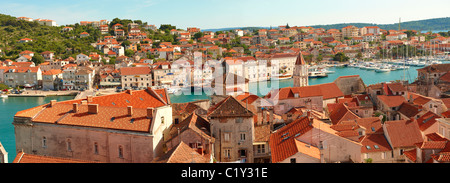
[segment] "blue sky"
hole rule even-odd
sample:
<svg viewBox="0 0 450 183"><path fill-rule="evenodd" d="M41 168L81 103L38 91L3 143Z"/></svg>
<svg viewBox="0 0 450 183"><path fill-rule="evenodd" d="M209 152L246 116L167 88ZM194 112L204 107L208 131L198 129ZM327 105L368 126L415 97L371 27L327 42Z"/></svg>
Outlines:
<svg viewBox="0 0 450 183"><path fill-rule="evenodd" d="M72 24L82 21L91 21L104 19L111 20L117 17L123 19L141 20L157 26L161 24L171 24L184 29L188 27L198 27L203 29L214 28L250 26L275 26L288 24L292 26L300 26L341 23L375 23L382 24L398 22L399 16L404 21L419 20L431 18L450 17L449 9L450 5L450 0L393 0L373 0L369 1L353 0L310 0L306 1L300 0L119 0L76 0L71 1L41 0L1 0L0 7L0 13L18 17L23 16L33 18L53 19L60 25Z"/></svg>

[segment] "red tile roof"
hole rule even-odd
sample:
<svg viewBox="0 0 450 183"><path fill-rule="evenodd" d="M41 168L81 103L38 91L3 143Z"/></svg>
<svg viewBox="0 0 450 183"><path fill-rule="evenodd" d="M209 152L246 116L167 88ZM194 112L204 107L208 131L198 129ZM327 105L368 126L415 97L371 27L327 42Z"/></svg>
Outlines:
<svg viewBox="0 0 450 183"><path fill-rule="evenodd" d="M362 146L361 149L361 153L380 152L386 151L390 151L392 150L389 144L384 135L385 134L369 134L371 135L366 135L361 141Z"/></svg>
<svg viewBox="0 0 450 183"><path fill-rule="evenodd" d="M58 124L62 125L81 126L121 130L144 132L148 132L151 126L151 119L148 118L147 113L147 108L157 108L171 103L167 93L164 89L155 90L147 89L148 90L128 91L116 94L94 97L86 104L98 104L98 113L94 114L88 113L88 105L82 103L83 100L86 102L86 99L79 99L59 102L52 105L48 104L17 112L15 116L18 117L31 117L33 122ZM78 104L79 111L75 113L72 111L74 103ZM133 114L129 117L127 106L132 106ZM148 116L151 117L152 113Z"/></svg>
<svg viewBox="0 0 450 183"><path fill-rule="evenodd" d="M418 124L421 131L425 131L426 130L437 122L436 120L437 118L441 118L440 116L430 111L420 117L416 120Z"/></svg>
<svg viewBox="0 0 450 183"><path fill-rule="evenodd" d="M302 87L290 87L278 89L275 89L270 92L265 97L265 98L269 98L276 97L277 94L279 100L294 98L294 93L298 93L300 98L318 96L323 96L323 100L336 98L343 97L344 95L340 89L339 89L335 83L326 83L324 84L314 85Z"/></svg>
<svg viewBox="0 0 450 183"><path fill-rule="evenodd" d="M389 107L396 107L400 106L403 102L406 102L406 99L402 96L390 96L382 95L378 95L377 98Z"/></svg>
<svg viewBox="0 0 450 183"><path fill-rule="evenodd" d="M424 141L421 134L418 124L416 122L408 120L399 120L397 121L386 121L385 124L384 123L387 132L386 134L390 140L393 147L405 147L414 146L414 144L419 143Z"/></svg>
<svg viewBox="0 0 450 183"><path fill-rule="evenodd" d="M205 158L205 157L201 155L193 149L183 142L182 142L170 150L164 155L160 157L155 158L152 162L155 163L194 163L192 162L199 163L207 163L209 162L209 158Z"/></svg>
<svg viewBox="0 0 450 183"><path fill-rule="evenodd" d="M342 121L347 121L352 120L359 119L361 118L349 110L346 105L341 103L336 106L333 111L330 111L330 113L329 117L333 125L335 125Z"/></svg>
<svg viewBox="0 0 450 183"><path fill-rule="evenodd" d="M149 67L123 67L119 69L121 75L147 75L151 74L151 68Z"/></svg>
<svg viewBox="0 0 450 183"><path fill-rule="evenodd" d="M295 134L303 134L307 132L313 128L310 124L310 120L307 116L296 120L290 123L286 126L280 129L276 132L271 135L270 138L269 143L271 150L272 162L274 163L282 161L291 156L295 154L299 151L296 145L295 140Z"/></svg>

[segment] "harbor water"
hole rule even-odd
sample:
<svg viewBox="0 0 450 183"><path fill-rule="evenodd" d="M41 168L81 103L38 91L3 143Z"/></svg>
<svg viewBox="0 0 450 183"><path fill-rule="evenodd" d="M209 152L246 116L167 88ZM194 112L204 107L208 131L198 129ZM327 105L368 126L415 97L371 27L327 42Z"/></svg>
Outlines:
<svg viewBox="0 0 450 183"><path fill-rule="evenodd" d="M354 67L331 67L327 69L330 71L334 71L334 73L328 74L328 77L320 78L309 78L309 85L314 85L332 82L341 76L358 75L362 78L363 82L367 85L398 80L403 80L405 79L412 83L417 77L417 69L421 68L423 67L410 66L409 69L402 70L398 70L387 72L375 72L375 70L366 70ZM249 92L255 94L262 97L266 95L270 90L280 88L289 87L293 87L293 78L290 79L273 81L253 82L249 82ZM181 103L188 102L205 99L211 98L203 92L199 92L201 95L194 95L190 93L186 93L182 92L180 95L170 94L170 99L172 103Z"/></svg>

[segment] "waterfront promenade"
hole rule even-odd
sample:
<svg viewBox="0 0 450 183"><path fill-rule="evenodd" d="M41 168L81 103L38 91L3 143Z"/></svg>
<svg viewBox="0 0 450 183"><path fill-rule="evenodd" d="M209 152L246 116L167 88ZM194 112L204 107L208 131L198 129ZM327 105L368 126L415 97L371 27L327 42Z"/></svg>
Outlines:
<svg viewBox="0 0 450 183"><path fill-rule="evenodd" d="M20 94L8 94L8 97L39 97L56 96L74 96L79 94L81 92L77 91L51 91L33 90L24 91L24 92Z"/></svg>

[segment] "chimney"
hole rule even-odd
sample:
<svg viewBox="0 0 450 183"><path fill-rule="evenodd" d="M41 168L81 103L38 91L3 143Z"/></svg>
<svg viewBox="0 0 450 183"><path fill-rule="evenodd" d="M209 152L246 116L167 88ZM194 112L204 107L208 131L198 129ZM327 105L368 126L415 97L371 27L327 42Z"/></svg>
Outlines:
<svg viewBox="0 0 450 183"><path fill-rule="evenodd" d="M130 89L125 91L127 92L125 93L132 95L132 90Z"/></svg>
<svg viewBox="0 0 450 183"><path fill-rule="evenodd" d="M88 103L93 102L93 96L89 95L88 97L87 95L87 101Z"/></svg>
<svg viewBox="0 0 450 183"><path fill-rule="evenodd" d="M98 104L88 104L88 113L93 114L98 114Z"/></svg>
<svg viewBox="0 0 450 183"><path fill-rule="evenodd" d="M147 108L147 117L148 119L152 118L153 114L153 112L154 108L149 108L151 107Z"/></svg>
<svg viewBox="0 0 450 183"><path fill-rule="evenodd" d="M73 112L76 113L78 112L78 104L77 103L73 103Z"/></svg>
<svg viewBox="0 0 450 183"><path fill-rule="evenodd" d="M127 106L127 110L128 114L127 112L128 116L132 116L133 115L133 111L132 106Z"/></svg>
<svg viewBox="0 0 450 183"><path fill-rule="evenodd" d="M50 107L53 107L57 102L57 100L51 100L50 103Z"/></svg>

